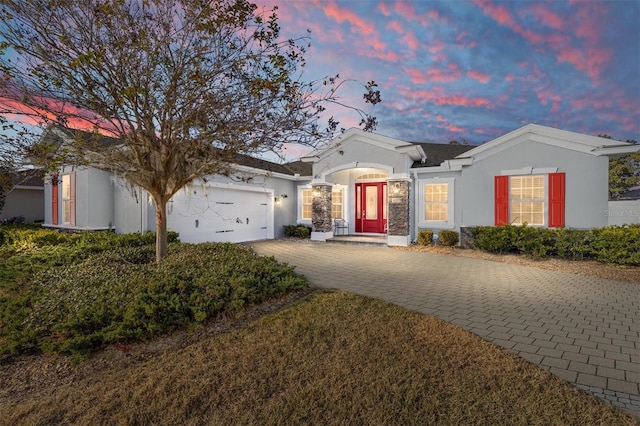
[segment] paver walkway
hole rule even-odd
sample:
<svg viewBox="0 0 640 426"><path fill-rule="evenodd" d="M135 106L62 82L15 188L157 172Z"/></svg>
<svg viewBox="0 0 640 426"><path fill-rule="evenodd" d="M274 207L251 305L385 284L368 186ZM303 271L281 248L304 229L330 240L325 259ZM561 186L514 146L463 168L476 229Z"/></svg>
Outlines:
<svg viewBox="0 0 640 426"><path fill-rule="evenodd" d="M640 417L640 286L626 283L479 259L406 251L386 247L360 246L284 241L264 241L251 244L259 254L275 256L279 260L293 265L317 287L340 289L385 300L457 325L509 350L560 377Z"/></svg>

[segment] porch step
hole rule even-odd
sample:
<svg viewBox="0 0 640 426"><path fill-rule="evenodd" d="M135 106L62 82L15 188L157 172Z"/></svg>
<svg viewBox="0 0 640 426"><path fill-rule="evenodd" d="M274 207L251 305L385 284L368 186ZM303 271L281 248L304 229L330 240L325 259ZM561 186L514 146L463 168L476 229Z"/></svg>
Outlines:
<svg viewBox="0 0 640 426"><path fill-rule="evenodd" d="M349 235L344 236L335 236L326 240L327 243L339 244L356 245L378 245L387 246L387 240L386 236L369 236Z"/></svg>

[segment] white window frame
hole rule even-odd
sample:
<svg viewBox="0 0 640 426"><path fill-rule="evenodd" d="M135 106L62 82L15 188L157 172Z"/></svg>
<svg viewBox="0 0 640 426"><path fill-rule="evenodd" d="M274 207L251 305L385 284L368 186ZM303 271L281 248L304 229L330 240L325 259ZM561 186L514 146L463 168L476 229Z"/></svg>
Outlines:
<svg viewBox="0 0 640 426"><path fill-rule="evenodd" d="M297 210L297 223L300 224L310 225L312 221L312 218L304 219L303 216L303 190L312 190L312 184L308 184L306 185L298 185Z"/></svg>
<svg viewBox="0 0 640 426"><path fill-rule="evenodd" d="M61 183L60 188L61 192L60 197L61 213L61 223L67 225L71 224L71 174L65 174L61 176ZM68 208L68 214L66 213Z"/></svg>
<svg viewBox="0 0 640 426"><path fill-rule="evenodd" d="M435 178L425 179L419 179L417 183L418 201L417 209L418 227L420 228L435 229L453 229L455 225L454 221L455 217L454 210L455 201L454 197L455 189L455 177L443 178ZM448 193L447 194L447 221L426 221L426 206L425 185L429 184L447 184Z"/></svg>
<svg viewBox="0 0 640 426"><path fill-rule="evenodd" d="M307 219L303 218L303 194L305 190L312 190L312 184L298 186L297 219L297 224L311 224L312 218ZM335 184L332 188L332 192L339 190L342 192L342 218L346 220L347 209L346 211L348 199L347 186L339 184ZM333 208L333 196L332 198L332 210Z"/></svg>
<svg viewBox="0 0 640 426"><path fill-rule="evenodd" d="M515 174L509 175L509 197L508 201L509 215L509 221L512 215L512 210L511 206L513 201L518 201L511 198L511 192L512 178L516 177L520 178L525 177L532 177L541 176L543 179L543 198L541 199L543 204L542 220L542 224L534 224L527 222L527 226L533 227L537 227L542 228L547 227L548 223L548 210L549 206L548 203L549 179L548 174L543 174L539 173L533 174ZM512 222L511 224L518 226L522 225L523 222L521 220L518 222Z"/></svg>

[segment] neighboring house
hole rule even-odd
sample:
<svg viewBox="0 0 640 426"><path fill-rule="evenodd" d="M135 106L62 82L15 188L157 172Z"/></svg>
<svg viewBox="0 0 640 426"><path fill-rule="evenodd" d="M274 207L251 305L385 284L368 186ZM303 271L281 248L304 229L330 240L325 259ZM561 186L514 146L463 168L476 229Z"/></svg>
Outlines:
<svg viewBox="0 0 640 426"><path fill-rule="evenodd" d="M640 146L618 141L531 124L479 146L420 143L411 143L351 128L328 145L294 163L277 164L244 156L237 156L230 176L214 176L192 183L175 195L168 207L168 227L180 233L181 240L186 242L219 241L238 242L282 237L282 226L297 223L312 226L312 239L322 241L333 237L335 220L343 220L349 234L384 235L389 245L407 245L414 241L420 229L443 230L482 225L523 224L546 227L590 228L608 226L608 157L639 151ZM144 190L129 188L108 173L91 169L66 166L45 187L45 226L86 230L113 229L117 232L135 232L155 229L154 208Z"/></svg>
<svg viewBox="0 0 640 426"><path fill-rule="evenodd" d="M39 221L43 221L45 212L44 205L44 183L37 170L26 170L11 174L11 188L5 194L5 201L4 206L0 212L0 222L7 221L34 222Z"/></svg>

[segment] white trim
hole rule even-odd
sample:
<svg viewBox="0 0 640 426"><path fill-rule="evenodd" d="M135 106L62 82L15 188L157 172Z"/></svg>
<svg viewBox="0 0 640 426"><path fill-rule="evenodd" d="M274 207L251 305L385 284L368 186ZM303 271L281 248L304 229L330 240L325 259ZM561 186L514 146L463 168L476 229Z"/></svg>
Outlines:
<svg viewBox="0 0 640 426"><path fill-rule="evenodd" d="M294 175L289 175L277 172L274 172L262 169L245 166L231 163L231 168L238 171L247 172L262 176L278 178L293 181L308 180L311 176L302 177L298 174ZM220 176L218 175L208 175L211 176Z"/></svg>
<svg viewBox="0 0 640 426"><path fill-rule="evenodd" d="M557 173L559 169L558 167L554 167L536 168L530 166L528 167L524 167L520 169L508 170L501 170L500 173L502 175L512 176L525 175L541 175L545 174L547 175L551 173Z"/></svg>
<svg viewBox="0 0 640 426"><path fill-rule="evenodd" d="M326 179L327 175L343 170L365 168L371 168L378 169L386 171L388 176L394 175L394 168L388 165L377 163L372 163L350 162L352 163L343 164L324 171L319 176L319 178L314 178L311 184L326 184Z"/></svg>
<svg viewBox="0 0 640 426"><path fill-rule="evenodd" d="M20 185L16 185L12 187L7 193L9 193L14 190L18 189L23 190L37 190L44 191L44 186L32 186Z"/></svg>
<svg viewBox="0 0 640 426"><path fill-rule="evenodd" d="M300 159L304 162L316 162L325 157L342 148L344 143L351 139L356 140L391 151L397 152L397 148L410 145L407 142L371 132L366 132L357 128L351 128L334 138L326 147L314 151Z"/></svg>
<svg viewBox="0 0 640 426"><path fill-rule="evenodd" d="M455 177L448 177L444 178L434 177L435 178L421 179L417 180L417 202L415 208L417 228L436 229L455 229L455 216L454 212L455 200ZM448 185L448 198L447 221L429 221L425 220L425 199L424 186L428 184L442 184L444 183Z"/></svg>
<svg viewBox="0 0 640 426"><path fill-rule="evenodd" d="M304 185L297 185L296 192L297 190L296 223L298 224L311 225L312 221L312 218L306 219L302 219L302 210L303 204L302 206L303 196L303 190L307 189L312 190L312 184L306 184Z"/></svg>
<svg viewBox="0 0 640 426"><path fill-rule="evenodd" d="M390 246L400 246L405 247L410 245L410 237L409 235L405 236L400 236L388 235L387 238L387 245Z"/></svg>
<svg viewBox="0 0 640 426"><path fill-rule="evenodd" d="M319 241L324 242L328 239L333 237L333 230L332 230L328 232L311 232L311 241Z"/></svg>
<svg viewBox="0 0 640 426"><path fill-rule="evenodd" d="M112 230L116 231L116 228L112 226L102 227L76 227L65 225L66 224L57 225L45 223L41 225L44 228L50 228L70 230L85 231L97 231Z"/></svg>
<svg viewBox="0 0 640 426"><path fill-rule="evenodd" d="M485 158L506 148L501 145L521 142L526 140L554 146L595 156L604 155L613 155L634 152L640 148L631 146L625 142L563 130L535 124L528 124L457 156L456 158L473 158L477 160Z"/></svg>

